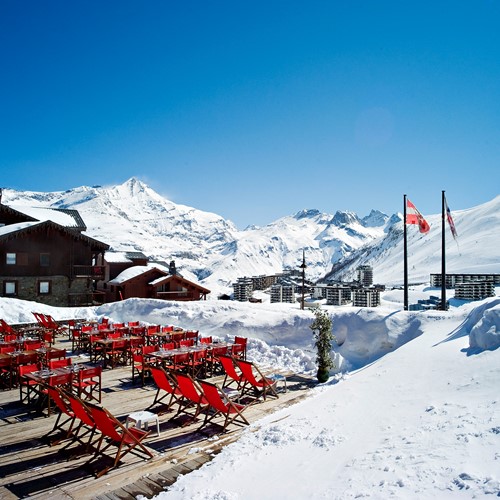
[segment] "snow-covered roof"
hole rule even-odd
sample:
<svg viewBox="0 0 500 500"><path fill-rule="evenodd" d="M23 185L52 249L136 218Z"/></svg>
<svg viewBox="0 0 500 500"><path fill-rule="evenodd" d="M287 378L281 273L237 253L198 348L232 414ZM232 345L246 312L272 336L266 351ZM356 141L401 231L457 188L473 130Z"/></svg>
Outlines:
<svg viewBox="0 0 500 500"><path fill-rule="evenodd" d="M139 259L147 259L147 256L141 252L117 251L107 251L105 257L106 262L111 263L130 263L134 261L132 260Z"/></svg>
<svg viewBox="0 0 500 500"><path fill-rule="evenodd" d="M63 232L67 233L71 233L72 236L86 241L100 250L105 250L109 247L107 244L86 235L82 233L60 225L53 222L53 221L48 220L46 221L34 221L11 224L0 226L0 238L9 236L8 235L38 226L52 225L53 227L58 228Z"/></svg>
<svg viewBox="0 0 500 500"><path fill-rule="evenodd" d="M155 285L160 283L165 280L169 276L160 276L160 277L148 283L151 284L149 285L155 286Z"/></svg>
<svg viewBox="0 0 500 500"><path fill-rule="evenodd" d="M11 208L40 221L45 221L50 220L53 222L68 228L77 228L83 230L87 229L80 215L77 210L73 210L50 208L40 207L18 206L12 206Z"/></svg>
<svg viewBox="0 0 500 500"><path fill-rule="evenodd" d="M168 274L168 269L163 266L157 265L153 265L149 264L145 266L133 266L124 270L117 276L112 280L109 281L109 284L114 285L119 285L151 270L155 269L162 272Z"/></svg>
<svg viewBox="0 0 500 500"><path fill-rule="evenodd" d="M0 226L0 236L3 236L9 234L40 224L39 220L34 222L25 222L13 224L2 226Z"/></svg>

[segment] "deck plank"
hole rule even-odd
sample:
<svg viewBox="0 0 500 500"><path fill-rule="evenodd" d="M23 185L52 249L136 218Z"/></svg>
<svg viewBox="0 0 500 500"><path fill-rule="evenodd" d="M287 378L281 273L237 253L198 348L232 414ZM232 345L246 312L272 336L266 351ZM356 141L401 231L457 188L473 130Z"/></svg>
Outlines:
<svg viewBox="0 0 500 500"><path fill-rule="evenodd" d="M175 482L178 476L199 468L228 444L238 439L245 428L232 424L223 435L216 424L209 429L199 430L203 417L181 428L172 421L173 411L160 415L160 437L153 431L145 440L146 446L153 451L154 457L148 460L131 453L126 455L119 467L96 480L88 463L90 455L75 456L63 449L67 441L50 447L41 437L52 429L56 416L44 417L28 411L27 406L19 403L19 390L0 391L0 500L8 500L29 497L34 499L52 497L59 499L79 499L124 500L135 499L135 495L153 496ZM142 387L139 383L131 384L131 367L121 367L103 371L102 379L103 389L102 404L123 422L130 413L148 408L154 399L156 389L152 384ZM288 374L287 383L287 392L280 392L279 399L271 398L245 409L245 415L251 424L268 414L296 403L307 396L315 382L306 377ZM63 339L58 342L68 348L68 341ZM221 382L223 377L215 377L214 381Z"/></svg>

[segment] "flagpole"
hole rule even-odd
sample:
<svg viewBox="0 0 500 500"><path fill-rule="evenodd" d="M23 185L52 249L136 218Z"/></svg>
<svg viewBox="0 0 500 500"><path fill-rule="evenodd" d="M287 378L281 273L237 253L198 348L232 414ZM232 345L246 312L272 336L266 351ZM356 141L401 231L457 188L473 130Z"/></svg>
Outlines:
<svg viewBox="0 0 500 500"><path fill-rule="evenodd" d="M446 268L445 245L446 241L445 232L446 234L445 220L446 214L445 192L443 189L442 194L442 240L441 273L441 310L445 311L447 309L446 306Z"/></svg>
<svg viewBox="0 0 500 500"><path fill-rule="evenodd" d="M404 227L404 310L408 310L408 272L407 251L407 233L406 214L407 206L406 193L404 196L403 227Z"/></svg>

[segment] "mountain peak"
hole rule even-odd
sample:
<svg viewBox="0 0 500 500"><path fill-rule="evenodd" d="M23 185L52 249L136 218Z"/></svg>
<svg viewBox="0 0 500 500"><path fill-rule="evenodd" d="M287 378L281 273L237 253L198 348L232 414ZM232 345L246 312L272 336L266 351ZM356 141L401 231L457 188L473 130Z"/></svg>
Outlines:
<svg viewBox="0 0 500 500"><path fill-rule="evenodd" d="M372 209L369 215L362 219L362 223L367 227L378 227L382 226L386 223L389 218L386 214L378 210Z"/></svg>
<svg viewBox="0 0 500 500"><path fill-rule="evenodd" d="M136 194L140 192L143 192L150 187L136 177L132 177L126 181L122 184L122 187L126 188L131 194Z"/></svg>
<svg viewBox="0 0 500 500"><path fill-rule="evenodd" d="M316 209L304 209L294 214L294 218L298 220L306 218L311 218L320 215L320 211Z"/></svg>
<svg viewBox="0 0 500 500"><path fill-rule="evenodd" d="M349 211L337 211L334 216L331 222L337 226L342 226L354 224L360 224L361 222L356 213Z"/></svg>

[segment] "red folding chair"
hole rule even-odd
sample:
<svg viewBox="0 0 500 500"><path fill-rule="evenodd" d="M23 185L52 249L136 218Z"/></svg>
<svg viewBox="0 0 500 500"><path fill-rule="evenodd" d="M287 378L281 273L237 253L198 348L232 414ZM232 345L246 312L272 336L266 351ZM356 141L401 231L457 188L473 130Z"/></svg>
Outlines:
<svg viewBox="0 0 500 500"><path fill-rule="evenodd" d="M257 393L260 398L261 395L265 401L267 394L277 398L278 394L276 390L277 381L266 377L262 374L257 366L253 363L243 360L237 360L237 363L242 373L242 383L241 387L242 393L248 393L252 392ZM258 374L254 375L254 370Z"/></svg>
<svg viewBox="0 0 500 500"><path fill-rule="evenodd" d="M133 354L137 354L141 352L144 345L144 339L145 338L142 337L138 338L130 338L128 341L128 355L131 360Z"/></svg>
<svg viewBox="0 0 500 500"><path fill-rule="evenodd" d="M235 382L238 390L239 390L243 382L243 378L241 374L237 372L236 366L234 363L234 359L230 356L224 355L220 355L218 358L222 366L225 375L222 386L223 388L228 387Z"/></svg>
<svg viewBox="0 0 500 500"><path fill-rule="evenodd" d="M12 359L9 355L4 357L0 357L0 387L7 389L12 389L13 373L13 366Z"/></svg>
<svg viewBox="0 0 500 500"><path fill-rule="evenodd" d="M146 431L132 427L128 429L106 409L89 403L87 405L90 411L91 416L97 428L101 434L100 438L97 444L97 450L94 458L102 454L113 445L117 447L117 451L114 457L113 465L104 468L96 473L97 478L105 474L111 469L117 467L121 459L127 454L132 451L141 453L149 458L153 458L153 454L149 449L145 447L142 441L149 435L150 431ZM102 444L105 438L109 440L107 445L101 449Z"/></svg>
<svg viewBox="0 0 500 500"><path fill-rule="evenodd" d="M146 328L146 334L145 334L147 342L149 345L157 343L157 335L160 331L160 326L158 325L151 325Z"/></svg>
<svg viewBox="0 0 500 500"><path fill-rule="evenodd" d="M20 394L20 402L22 403L26 401L31 406L33 393L38 394L39 382L23 376L27 374L38 371L39 367L37 363L33 363L35 364L22 365L18 367L17 376Z"/></svg>
<svg viewBox="0 0 500 500"><path fill-rule="evenodd" d="M247 406L231 401L225 393L215 384L202 380L199 382L203 392L204 396L209 403L211 412L207 411L204 422L200 428L204 427L215 418L220 415L224 417L223 430L224 432L230 423L239 423L249 425L249 423L242 413L247 407Z"/></svg>
<svg viewBox="0 0 500 500"><path fill-rule="evenodd" d="M110 364L112 369L119 364L127 364L128 357L128 353L127 344L126 340L120 339L116 339L111 342L111 346L106 350L104 363L105 365Z"/></svg>
<svg viewBox="0 0 500 500"><path fill-rule="evenodd" d="M164 350L171 350L175 349L175 343L171 342L167 342L160 345L160 348Z"/></svg>
<svg viewBox="0 0 500 500"><path fill-rule="evenodd" d="M72 377L72 372L67 373L50 375L46 382L46 386L41 385L40 394L42 397L40 403L40 409L42 409L43 403L43 395L46 399L47 405L47 412L49 417L52 412L52 399L49 392L49 388L58 388L69 391L71 389Z"/></svg>
<svg viewBox="0 0 500 500"><path fill-rule="evenodd" d="M94 367L87 367L81 368L77 371L74 374L72 385L73 389L76 391L78 398L88 400L95 400L101 403L102 373L102 366L96 366Z"/></svg>
<svg viewBox="0 0 500 500"><path fill-rule="evenodd" d="M146 355L156 351L158 347L151 345L147 346L142 346L141 352L132 354L132 381L134 384L136 374L140 377L143 385L145 384L145 380L147 376L151 373L151 364L148 360Z"/></svg>
<svg viewBox="0 0 500 500"><path fill-rule="evenodd" d="M240 359L246 360L247 342L247 338L241 337L236 336L231 351L232 356L237 358Z"/></svg>
<svg viewBox="0 0 500 500"><path fill-rule="evenodd" d="M190 375L180 372L173 372L172 374L175 378L179 390L182 396L179 400L179 408L176 416L182 413L189 415L192 419L196 419L201 412L206 410L209 406L208 402L203 394L203 392L195 380L192 379ZM195 409L194 415L191 415L188 410L194 407Z"/></svg>
<svg viewBox="0 0 500 500"><path fill-rule="evenodd" d="M17 336L17 333L14 328L9 325L5 320L1 319L0 320L0 333L2 333L5 335L14 335L14 340Z"/></svg>
<svg viewBox="0 0 500 500"><path fill-rule="evenodd" d="M168 403L166 403L166 407L164 411L169 411L173 403L178 401L182 396L182 394L174 381L170 378L165 370L159 367L151 367L151 373L157 387L157 391L153 402L149 408L151 408L157 404L162 403L164 399L169 397ZM160 397L162 390L165 394Z"/></svg>
<svg viewBox="0 0 500 500"><path fill-rule="evenodd" d="M36 366L38 370L40 365L38 353L33 351L25 351L13 355L13 361L15 380L15 384L21 379L22 373L21 367L28 365L29 366ZM31 371L36 371L35 369ZM26 373L26 371L23 372Z"/></svg>
<svg viewBox="0 0 500 500"><path fill-rule="evenodd" d="M99 341L103 340L103 336L100 334L91 334L89 339L90 347L90 361L94 363L98 362L103 360L104 352L104 347Z"/></svg>
<svg viewBox="0 0 500 500"><path fill-rule="evenodd" d="M47 365L53 360L60 360L65 359L67 354L65 349L57 349L53 348L55 349L48 349L45 354L45 357Z"/></svg>
<svg viewBox="0 0 500 500"><path fill-rule="evenodd" d="M66 367L71 365L72 363L72 358L63 358L61 359L53 359L49 360L48 364L48 368L52 370L54 369Z"/></svg>
<svg viewBox="0 0 500 500"><path fill-rule="evenodd" d="M23 349L26 350L33 350L40 349L42 346L42 342L39 340L25 340L23 344Z"/></svg>
<svg viewBox="0 0 500 500"><path fill-rule="evenodd" d="M193 340L194 344L197 344L198 342L199 335L199 331L186 331L184 335L184 339L189 340Z"/></svg>
<svg viewBox="0 0 500 500"><path fill-rule="evenodd" d="M44 435L44 438L47 439L58 430L63 435L58 439L48 441L50 446L60 443L63 440L69 438L72 434L73 427L76 419L76 415L71 409L68 402L65 401L61 392L55 387L47 386L47 395L56 405L60 411L51 431ZM68 417L64 421L60 421L64 416ZM69 421L70 424L67 429L64 428Z"/></svg>
<svg viewBox="0 0 500 500"><path fill-rule="evenodd" d="M191 376L194 378L204 377L206 375L207 357L207 349L201 349L192 352L190 358L190 363L189 367Z"/></svg>
<svg viewBox="0 0 500 500"><path fill-rule="evenodd" d="M89 450L92 440L96 430L96 425L91 416L90 411L82 400L70 393L65 393L67 399L73 413L79 421L78 425L74 431L71 442L62 449L68 448L73 442L77 441L85 446L85 451ZM87 442L82 441L82 438L91 433ZM85 428L85 432L80 435L81 430Z"/></svg>
<svg viewBox="0 0 500 500"><path fill-rule="evenodd" d="M172 357L171 363L169 363L164 366L167 370L174 371L188 371L190 362L190 355L189 351L188 352L175 354Z"/></svg>
<svg viewBox="0 0 500 500"><path fill-rule="evenodd" d="M213 376L217 374L224 373L224 372L220 358L222 356L227 356L228 350L228 346L215 346L209 351L209 355L207 359L207 373L209 376Z"/></svg>

